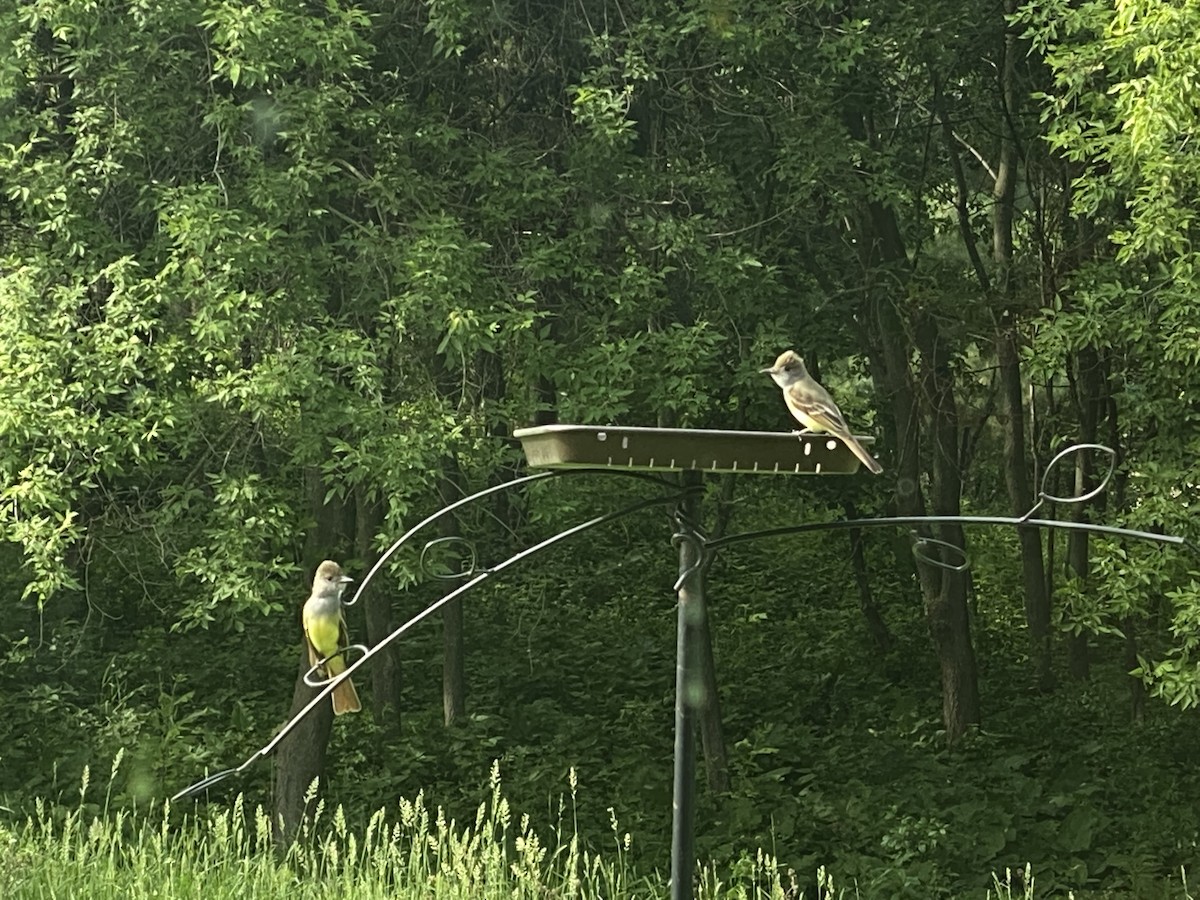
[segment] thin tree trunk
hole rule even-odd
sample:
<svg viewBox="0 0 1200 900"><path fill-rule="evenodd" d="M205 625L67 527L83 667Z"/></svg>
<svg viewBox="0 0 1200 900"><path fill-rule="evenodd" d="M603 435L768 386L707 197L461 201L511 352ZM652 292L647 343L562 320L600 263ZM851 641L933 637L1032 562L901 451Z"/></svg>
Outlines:
<svg viewBox="0 0 1200 900"><path fill-rule="evenodd" d="M393 643L377 653L370 668L371 690L370 696L375 722L382 724L389 721L397 730L400 724L402 673L399 644ZM367 498L365 489L359 488L355 491L356 511L356 542L357 556L362 562L364 576L380 557L375 546L375 536L382 523L382 515L378 504ZM374 647L391 632L394 626L391 611L391 597L387 591L372 587L363 598L366 627L366 642Z"/></svg>
<svg viewBox="0 0 1200 900"><path fill-rule="evenodd" d="M277 848L284 849L293 843L305 818L314 810L315 794L306 802L309 790L315 780L323 775L333 716L331 702L325 701L309 713L279 745L274 758L275 777L274 810L271 830ZM319 689L307 687L302 678L310 666L307 647L302 644L298 672L288 719L294 718L312 699Z"/></svg>
<svg viewBox="0 0 1200 900"><path fill-rule="evenodd" d="M1127 672L1131 672L1140 665L1138 647L1136 636L1136 623L1133 615L1125 616L1122 623L1122 629L1124 633L1124 664ZM1129 676L1130 690L1130 711L1131 721L1137 724L1144 723L1147 695L1145 685L1141 678Z"/></svg>
<svg viewBox="0 0 1200 900"><path fill-rule="evenodd" d="M916 454L915 418L910 416L911 406L906 406L904 398L915 401L906 369L895 369L888 366L906 365L905 359L893 353L892 342L884 341L881 334L884 313L877 309L875 298L868 298L858 330L862 344L868 348L868 367L876 395L885 401L878 411L877 420L881 427L883 445L894 450L890 468L899 484L904 473L912 469L911 454ZM891 560L890 565L900 583L916 585L918 577L910 537L900 529L885 529L881 537L888 549ZM902 503L896 491L885 500L884 512L888 515L905 515L909 507ZM913 440L901 440L901 434L912 436ZM919 502L916 507L923 511L923 506Z"/></svg>
<svg viewBox="0 0 1200 900"><path fill-rule="evenodd" d="M1074 392L1079 420L1079 442L1084 443L1095 443L1097 439L1100 385L1100 367L1098 353L1092 348L1083 348L1075 354ZM1086 590L1090 574L1089 537L1086 531L1071 531L1068 537L1067 562L1071 575L1081 591ZM1085 630L1068 637L1068 670L1072 677L1079 680L1087 680L1090 676L1089 635ZM1075 470L1074 494L1078 496L1092 490L1094 477L1092 453L1086 451L1074 454ZM1087 504L1072 504L1070 508L1070 520L1084 523L1089 519Z"/></svg>
<svg viewBox="0 0 1200 900"><path fill-rule="evenodd" d="M996 338L1006 422L1004 447L1006 480L1012 514L1017 517L1025 515L1034 504L1025 453L1024 415L1017 345L1013 329L1002 327ZM1017 530L1021 551L1026 625L1029 633L1033 670L1039 689L1045 691L1053 690L1051 604L1049 599L1040 532L1037 528L1028 527Z"/></svg>
<svg viewBox="0 0 1200 900"><path fill-rule="evenodd" d="M868 285L867 297L873 352L880 354L871 370L882 374L884 395L888 398L897 441L893 480L896 486L894 505L901 515L923 515L926 509L921 489L923 475L919 453L919 407L928 411L933 461L930 484L935 513L956 516L960 507L961 475L958 456L959 428L949 350L930 315L920 311L910 331L894 305L892 289ZM927 622L942 672L943 718L948 740L953 742L981 719L974 649L971 641L966 593L967 580L963 575L920 561L916 567L924 599ZM894 210L875 199L865 200L858 242L864 271L869 273L881 268L908 275L908 258ZM853 137L868 143L873 132L865 112L848 104L843 116ZM955 547L965 547L961 526L940 527L937 537ZM914 390L910 362L914 335L921 359L920 395ZM942 556L951 565L962 561L952 554ZM929 528L918 528L918 535L932 537Z"/></svg>
<svg viewBox="0 0 1200 900"><path fill-rule="evenodd" d="M866 624L868 634L875 648L883 655L891 651L892 643L890 632L875 600L871 588L864 547L863 533L862 529L854 528L848 531L852 569L856 585L860 609ZM843 500L843 508L846 518L851 520L859 518L858 510L853 500Z"/></svg>
<svg viewBox="0 0 1200 900"><path fill-rule="evenodd" d="M724 735L715 665L710 615L705 603L696 619L699 654L704 701L699 711L699 723L709 789L714 792L724 793L729 791L731 786L728 765L728 754Z"/></svg>
<svg viewBox="0 0 1200 900"><path fill-rule="evenodd" d="M1085 589L1089 567L1089 544L1086 532L1073 532L1068 535L1067 560L1072 579L1080 584L1080 590ZM1067 639L1068 661L1068 670L1071 677L1077 680L1087 680L1090 676L1090 660L1089 635L1085 630L1077 633L1069 633ZM1071 521L1086 522L1087 516L1081 505L1072 507ZM1077 465L1077 471L1084 469L1084 464L1080 461Z"/></svg>
<svg viewBox="0 0 1200 900"><path fill-rule="evenodd" d="M456 598L443 606L443 700L444 722L448 727L465 715L465 647L463 635L464 623L461 598Z"/></svg>
<svg viewBox="0 0 1200 900"><path fill-rule="evenodd" d="M1057 570L1056 563L1058 540L1056 529L1048 529L1045 570L1046 594L1053 604ZM1055 421L1056 400L1052 382L1048 381L1043 392L1045 398L1046 418L1051 422ZM1057 465L1050 476L1051 486L1048 492L1056 496L1063 496L1060 486L1062 469ZM1048 451L1049 439L1039 440L1040 435L1035 432L1033 436L1034 442L1035 462L1039 450ZM1045 455L1047 465L1053 455ZM1044 480L1046 476L1044 469L1041 476ZM1042 429L1043 433L1049 429Z"/></svg>
<svg viewBox="0 0 1200 900"><path fill-rule="evenodd" d="M1119 517L1126 513L1126 492L1128 480L1128 473L1123 466L1124 456L1118 417L1118 406L1111 379L1109 360L1106 356L1102 360L1104 391L1105 395L1104 406L1108 446L1115 452L1114 473L1106 495L1111 498L1109 509ZM1137 635L1140 625L1145 619L1145 615L1131 611L1122 618L1124 662L1126 672L1131 672L1140 665ZM1134 724L1144 723L1147 698L1146 685L1140 677L1129 676L1130 717Z"/></svg>
<svg viewBox="0 0 1200 900"><path fill-rule="evenodd" d="M943 720L949 742L953 742L980 720L977 676L966 601L966 580L962 575L919 561L916 568L925 606L926 618L942 675ZM920 487L923 475L918 450L919 428L918 397L912 383L909 363L911 348L907 331L890 297L881 290L872 294L876 341L887 381L884 388L896 426L895 507L899 515L925 515L925 502ZM921 399L929 410L935 447L932 486L936 514L957 515L961 482L957 471L958 423L948 362L931 319L926 319L916 327L923 368ZM871 228L877 236L867 243L881 247L885 258L895 261L905 259L893 213L871 202ZM941 528L939 538L961 548L964 544L960 527ZM918 535L933 537L929 528L918 528ZM952 565L962 561L947 554L944 561Z"/></svg>
<svg viewBox="0 0 1200 900"><path fill-rule="evenodd" d="M316 525L306 533L301 563L305 570L314 570L322 560L339 557L341 552L348 548L344 526L346 518L343 500L338 495L328 496L328 488L316 466L305 470L305 485L308 496L308 507Z"/></svg>
<svg viewBox="0 0 1200 900"><path fill-rule="evenodd" d="M444 724L449 726L466 714L465 691L465 658L464 615L461 596L443 606L443 659L442 663ZM444 467L441 491L443 505L462 495L459 468L455 459L448 458ZM456 515L450 514L439 520L442 537L460 537Z"/></svg>
<svg viewBox="0 0 1200 900"><path fill-rule="evenodd" d="M305 797L314 780L323 774L333 715L331 702L325 702L309 713L281 743L274 757L275 777L274 812L272 823L272 835L277 847L284 848L292 843L311 805L305 802ZM344 548L345 505L336 497L327 499L327 490L318 468L310 467L304 474L310 512L315 523L306 536L303 552L303 564L310 573L324 559L339 556L339 547ZM310 665L299 616L304 597L299 597L294 608L294 628L300 643L299 665L288 720L292 718L315 696L317 689L308 687L302 680Z"/></svg>
<svg viewBox="0 0 1200 900"><path fill-rule="evenodd" d="M996 267L997 295L1004 305L997 319L996 347L1001 385L1002 406L1005 418L1004 441L1005 476L1012 513L1017 517L1025 515L1032 506L1032 494L1028 476L1022 379L1020 370L1013 282L1013 231L1016 185L1019 163L1014 125L1017 118L1020 94L1016 86L1017 32L1011 24L1005 31L1002 62L1000 67L1001 99L1006 126L1002 129L1000 150L993 193L993 257ZM1040 530L1028 526L1018 530L1022 562L1025 616L1031 644L1031 658L1037 684L1042 691L1052 690L1054 682L1051 661L1051 607L1046 587ZM1009 17L1016 11L1016 0L1004 0L1004 13Z"/></svg>
<svg viewBox="0 0 1200 900"><path fill-rule="evenodd" d="M934 105L942 126L944 144L954 172L956 185L956 205L960 233L983 293L1001 302L1002 308L996 316L996 344L1005 438L1004 447L1005 475L1013 516L1021 517L1032 505L1027 469L1022 388L1013 304L1013 228L1018 155L1012 127L1018 95L1015 84L1016 31L1006 31L1001 67L1001 98L1006 126L1003 130L993 193L993 258L996 279L990 278L978 249L970 217L968 187L939 83L935 78ZM1025 609L1035 675L1040 688L1047 691L1053 686L1050 646L1050 606L1046 586L1040 534L1037 528L1020 528L1019 537L1022 559ZM1005 0L1006 12L1013 12L1013 0Z"/></svg>
<svg viewBox="0 0 1200 900"><path fill-rule="evenodd" d="M971 636L967 592L969 581L966 572L937 569L937 590L926 594L926 615L938 654L942 674L943 714L948 740L951 744L982 719L976 662ZM931 507L936 516L961 516L961 473L958 456L959 423L949 348L931 319L923 315L916 326L917 344L921 354L922 390L930 410L932 447ZM940 551L943 564L958 565L966 555L965 533L961 525L950 523L938 527L938 539L962 550L961 556L948 549Z"/></svg>

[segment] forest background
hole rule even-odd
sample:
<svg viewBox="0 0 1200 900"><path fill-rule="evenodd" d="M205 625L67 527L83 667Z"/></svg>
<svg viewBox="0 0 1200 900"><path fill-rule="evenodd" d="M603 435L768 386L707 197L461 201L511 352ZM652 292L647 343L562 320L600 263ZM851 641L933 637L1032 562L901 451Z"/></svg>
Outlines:
<svg viewBox="0 0 1200 900"><path fill-rule="evenodd" d="M799 349L886 466L879 478L710 478L704 516L714 534L842 517L913 513L1021 515L1032 507L1048 460L1075 441L1114 448L1117 469L1100 498L1051 513L1194 538L1200 407L1200 264L1195 247L1200 188L1200 7L1187 2L935 2L802 0L305 2L301 0L23 0L0 8L0 518L4 536L0 790L7 816L75 802L83 768L125 758L108 791L118 805L148 803L254 752L286 716L300 651L298 611L317 561L333 556L359 577L400 533L445 503L523 470L513 428L547 421L783 430L793 427L763 368L784 348ZM821 863L868 896L951 896L987 887L991 872L1031 861L1042 886L1168 897L1200 859L1200 782L1196 770L1200 588L1191 552L1083 535L942 527L936 536L967 551L970 577L916 563L907 535L884 530L729 547L708 571L725 759L708 771L698 822L700 854L732 872L766 846L806 884ZM495 758L513 805L550 822L575 770L574 828L591 847L611 844L611 806L641 868L662 867L669 830L674 578L669 523L653 510L490 585L401 642L358 680L369 710L333 727L322 795L357 821L417 791L462 817L483 798ZM541 485L451 520L489 562L583 518L638 500L642 486L580 476ZM349 625L371 643L442 593L407 553L386 566ZM1080 453L1055 469L1047 489L1061 497L1088 491L1108 468L1104 457ZM272 802L269 765L205 800Z"/></svg>

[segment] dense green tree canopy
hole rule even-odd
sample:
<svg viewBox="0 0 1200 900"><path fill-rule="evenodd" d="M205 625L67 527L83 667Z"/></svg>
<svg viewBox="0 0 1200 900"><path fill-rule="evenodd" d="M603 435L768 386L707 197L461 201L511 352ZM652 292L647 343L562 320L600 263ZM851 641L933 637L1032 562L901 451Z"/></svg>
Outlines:
<svg viewBox="0 0 1200 900"><path fill-rule="evenodd" d="M538 421L789 430L779 394L758 370L793 346L804 355L858 432L872 434L886 473L798 485L794 480L711 480L707 500L714 530L747 529L849 515L1023 514L1035 499L1047 461L1076 441L1108 444L1116 453L1115 474L1103 496L1056 514L1194 537L1199 359L1195 70L1200 14L1190 3L28 1L0 9L0 525L12 608L0 630L0 677L24 709L1 730L16 747L78 733L66 767L138 740L140 786L130 796L159 794L225 754L247 751L286 711L306 580L327 556L361 572L400 532L462 492L510 478L522 465L511 430ZM856 815L806 791L816 773L769 762L797 733L839 727L856 760L864 733L932 752L1029 709L1049 723L1081 695L1088 709L1131 696L1135 719L1186 729L1165 706L1200 704L1200 578L1189 555L1119 540L981 533L948 526L924 534L966 550L971 578L915 562L905 535L787 546L713 563L714 632L729 738L733 789L709 810L713 852L736 859L730 834L765 839L771 812L807 795L819 823ZM429 712L437 692L412 671L441 651L420 633L403 650L408 731L378 715L358 798L467 771L460 758L504 756L542 790L553 772L590 761L599 780L642 806L662 803L660 772L548 725L596 703L596 719L651 737L670 726L658 697L670 637L654 631L646 573L662 562L653 525L596 539L560 570L466 607L472 721L444 733ZM497 557L638 490L577 480L539 487L454 525ZM938 824L971 818L950 795L935 810L895 810L879 856L847 864L855 873L917 865L918 847L951 844ZM1058 813L1016 812L975 843L969 864L981 872L1023 859ZM412 554L385 569L382 619L404 620L434 596ZM1086 866L1116 808L1058 787L1088 811L1056 850ZM1094 487L1107 461L1080 454L1054 471L1046 489L1061 497ZM48 772L30 748L10 762L4 791L52 789ZM580 651L611 655L594 691L551 671ZM855 611L825 619L772 593L804 586ZM262 674L244 692L213 674L242 672L250 652ZM805 866L817 835L783 812ZM888 653L854 653L860 617ZM499 673L528 706L512 705L480 672ZM387 769L375 754L395 745L418 761ZM630 620L667 642L620 641ZM871 695L859 719L834 694ZM611 699L625 685L640 693L625 706Z"/></svg>

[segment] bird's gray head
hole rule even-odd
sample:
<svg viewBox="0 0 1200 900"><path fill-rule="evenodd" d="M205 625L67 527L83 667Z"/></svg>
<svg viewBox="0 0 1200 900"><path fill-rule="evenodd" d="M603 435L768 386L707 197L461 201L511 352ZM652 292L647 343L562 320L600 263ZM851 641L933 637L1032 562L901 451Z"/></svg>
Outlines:
<svg viewBox="0 0 1200 900"><path fill-rule="evenodd" d="M806 368L802 358L794 350L788 350L779 355L772 367L761 369L762 373L769 374L778 385L785 388L807 376Z"/></svg>
<svg viewBox="0 0 1200 900"><path fill-rule="evenodd" d="M339 597L346 585L354 580L351 576L346 575L338 563L331 560L325 560L318 566L314 579L314 591L321 593L331 593Z"/></svg>

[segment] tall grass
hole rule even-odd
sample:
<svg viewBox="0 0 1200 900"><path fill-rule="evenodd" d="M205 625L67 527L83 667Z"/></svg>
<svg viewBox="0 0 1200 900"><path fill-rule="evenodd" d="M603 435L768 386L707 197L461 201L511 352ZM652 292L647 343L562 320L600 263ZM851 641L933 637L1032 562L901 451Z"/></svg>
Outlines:
<svg viewBox="0 0 1200 900"><path fill-rule="evenodd" d="M581 848L574 824L575 777L571 772L570 797L560 801L557 823L541 837L526 814L515 820L501 789L499 767L493 764L487 798L479 805L473 822L459 823L428 807L421 795L376 812L361 831L350 827L341 807L328 811L320 802L287 850L273 844L271 819L261 806L248 810L241 795L229 805L192 807L186 812L165 804L143 812L111 808L109 794L98 805L88 800L89 774L85 769L77 807L69 811L38 802L35 815L16 825L0 824L0 899L7 900L186 898L225 900L353 898L357 900L636 900L668 897L668 886L660 873L637 874L627 862L632 836L623 832L610 809L613 844L605 853ZM760 851L723 872L711 864L698 872L696 900L836 900L864 897L855 886L835 885L832 874L819 868L814 881L780 869L773 856ZM994 878L986 900L1034 900L1034 874L1028 869ZM1077 895L1080 899L1121 896L1101 891ZM1185 881L1178 896L1192 900Z"/></svg>
<svg viewBox="0 0 1200 900"><path fill-rule="evenodd" d="M107 795L98 807L87 800L89 776L84 774L78 807L64 814L60 808L38 804L36 814L15 827L0 826L0 898L122 898L199 898L215 900L238 898L389 898L395 900L542 900L549 898L666 898L668 889L661 876L633 874L626 860L631 839L612 816L613 846L607 853L594 853L580 846L564 800L553 832L543 842L527 815L515 818L501 792L498 766L493 766L489 796L480 805L473 822L459 823L428 807L421 796L375 813L361 832L349 827L341 807L330 811L319 803L288 850L273 846L271 818L261 806L248 810L241 795L228 807L201 807L186 813L165 804L148 811L111 810ZM783 899L786 890L773 859L760 853L752 871L736 884L725 884L710 868L699 878L698 898Z"/></svg>

